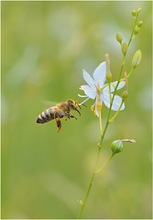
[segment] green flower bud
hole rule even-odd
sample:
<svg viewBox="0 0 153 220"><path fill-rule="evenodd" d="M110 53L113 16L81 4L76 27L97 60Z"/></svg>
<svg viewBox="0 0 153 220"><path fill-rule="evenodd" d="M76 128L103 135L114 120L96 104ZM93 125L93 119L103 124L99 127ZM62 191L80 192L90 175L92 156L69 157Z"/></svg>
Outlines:
<svg viewBox="0 0 153 220"><path fill-rule="evenodd" d="M110 65L109 54L105 54L106 64L106 79L109 83L110 82L112 78L112 74L110 69Z"/></svg>
<svg viewBox="0 0 153 220"><path fill-rule="evenodd" d="M109 73L106 73L106 79L109 83L112 79L112 75L111 72L107 72Z"/></svg>
<svg viewBox="0 0 153 220"><path fill-rule="evenodd" d="M128 50L128 46L127 43L124 42L122 45L122 53L125 55L126 54Z"/></svg>
<svg viewBox="0 0 153 220"><path fill-rule="evenodd" d="M139 27L141 27L143 23L143 21L139 21L137 25Z"/></svg>
<svg viewBox="0 0 153 220"><path fill-rule="evenodd" d="M134 34L137 35L140 31L140 27L139 27L136 25L134 29Z"/></svg>
<svg viewBox="0 0 153 220"><path fill-rule="evenodd" d="M97 145L99 149L101 148L101 144L99 142Z"/></svg>
<svg viewBox="0 0 153 220"><path fill-rule="evenodd" d="M142 57L142 55L141 50L137 50L134 55L132 60L132 64L133 68L135 68L140 64Z"/></svg>
<svg viewBox="0 0 153 220"><path fill-rule="evenodd" d="M78 202L79 202L82 207L83 205L84 204L82 200L78 200Z"/></svg>
<svg viewBox="0 0 153 220"><path fill-rule="evenodd" d="M122 95L122 99L125 100L128 96L128 91L126 90L124 91L123 91Z"/></svg>
<svg viewBox="0 0 153 220"><path fill-rule="evenodd" d="M122 39L123 39L120 33L117 33L116 36L116 40L121 44L122 43Z"/></svg>
<svg viewBox="0 0 153 220"><path fill-rule="evenodd" d="M135 17L136 17L137 13L137 11L135 10L132 11L132 16Z"/></svg>
<svg viewBox="0 0 153 220"><path fill-rule="evenodd" d="M138 8L137 11L137 13L140 13L141 12L141 8Z"/></svg>
<svg viewBox="0 0 153 220"><path fill-rule="evenodd" d="M111 146L112 154L114 155L121 152L123 149L123 143L125 142L129 143L133 143L137 142L133 139L124 139L120 140L116 140L112 142Z"/></svg>
<svg viewBox="0 0 153 220"><path fill-rule="evenodd" d="M117 140L113 141L111 145L111 149L113 154L114 155L121 152L123 148L123 142L120 140Z"/></svg>

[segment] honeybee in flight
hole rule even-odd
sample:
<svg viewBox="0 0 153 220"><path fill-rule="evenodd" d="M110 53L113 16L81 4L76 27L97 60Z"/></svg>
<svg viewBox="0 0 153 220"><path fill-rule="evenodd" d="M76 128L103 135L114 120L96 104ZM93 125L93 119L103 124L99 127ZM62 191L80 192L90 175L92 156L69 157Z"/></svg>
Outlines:
<svg viewBox="0 0 153 220"><path fill-rule="evenodd" d="M74 110L78 112L81 117L81 114L79 110L78 111L78 106L81 110L80 104L71 99L69 99L69 100L61 102L56 105L51 107L44 111L40 114L39 115L36 121L38 123L39 123L43 124L47 122L55 119L56 120L56 124L58 129L58 133L60 131L62 124L60 119L64 117L66 117L66 120L72 118L78 119L75 116L71 115L71 110Z"/></svg>

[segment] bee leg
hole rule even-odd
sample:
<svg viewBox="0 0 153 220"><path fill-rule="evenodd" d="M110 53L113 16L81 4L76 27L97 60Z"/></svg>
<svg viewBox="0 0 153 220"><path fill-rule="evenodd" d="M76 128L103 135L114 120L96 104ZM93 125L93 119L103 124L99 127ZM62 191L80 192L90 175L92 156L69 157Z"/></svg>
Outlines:
<svg viewBox="0 0 153 220"><path fill-rule="evenodd" d="M75 116L71 115L70 116L71 118L75 118L77 121L77 118Z"/></svg>
<svg viewBox="0 0 153 220"><path fill-rule="evenodd" d="M77 118L76 117L72 115L68 115L66 119L64 120L67 121L67 119L74 118L77 120Z"/></svg>
<svg viewBox="0 0 153 220"><path fill-rule="evenodd" d="M61 125L61 120L59 118L55 118L57 127L58 129L58 133L60 131L61 127L62 123Z"/></svg>
<svg viewBox="0 0 153 220"><path fill-rule="evenodd" d="M70 119L70 116L66 116L65 121L67 121L67 119Z"/></svg>
<svg viewBox="0 0 153 220"><path fill-rule="evenodd" d="M68 112L65 117L66 117L65 120L66 122L68 118L69 120L71 117L71 116Z"/></svg>

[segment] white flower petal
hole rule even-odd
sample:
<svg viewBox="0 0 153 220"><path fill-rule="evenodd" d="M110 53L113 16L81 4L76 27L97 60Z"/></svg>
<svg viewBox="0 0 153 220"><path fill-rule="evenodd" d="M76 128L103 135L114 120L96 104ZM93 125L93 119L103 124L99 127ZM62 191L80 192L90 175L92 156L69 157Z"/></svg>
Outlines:
<svg viewBox="0 0 153 220"><path fill-rule="evenodd" d="M122 100L122 98L120 97L121 96L115 95L113 102L112 108L111 109L115 111L117 111L119 108L121 104ZM108 93L106 94L107 93L103 94L102 93L101 97L103 101L106 106L106 107L110 108L110 95ZM120 110L120 111L124 109L125 107L124 102ZM113 95L111 93L111 99Z"/></svg>
<svg viewBox="0 0 153 220"><path fill-rule="evenodd" d="M89 99L96 99L95 102L95 111L97 116L99 116L96 101L97 103L97 99L96 96L99 95L99 91L97 88L97 86L104 89L103 90L100 95L100 98L103 103L109 108L110 108L110 95L112 99L113 95L114 94L110 94L109 93L109 89L108 84L105 84L106 78L106 62L102 62L95 70L93 74L93 79L84 69L83 72L83 77L85 81L86 81L88 85L82 85L81 87L85 94L85 95L78 95L83 98L86 98L82 103L86 102ZM115 96L113 101L112 110L117 111L119 108L122 102L122 98L120 96L116 95ZM118 84L118 85L117 90L118 90L124 87L125 86L125 82L123 81L119 83L119 85L117 81L110 83L110 91L111 93L114 92L116 85ZM124 103L123 103L120 110L123 110L125 107ZM102 87L106 87L104 88Z"/></svg>
<svg viewBox="0 0 153 220"><path fill-rule="evenodd" d="M114 92L115 88L117 84L117 81L116 81L112 83L111 84L110 86L111 92ZM120 82L117 88L117 90L118 90L124 87L125 86L125 82L123 81L121 82ZM109 93L109 89L108 85L102 90L105 92Z"/></svg>
<svg viewBox="0 0 153 220"><path fill-rule="evenodd" d="M93 78L84 70L83 71L83 77L84 79L90 87L94 88L95 87Z"/></svg>
<svg viewBox="0 0 153 220"><path fill-rule="evenodd" d="M92 89L91 87L87 85L85 85L81 86L81 87L86 95L90 98L93 99L95 99L96 95L96 88Z"/></svg>
<svg viewBox="0 0 153 220"><path fill-rule="evenodd" d="M108 93L109 95L109 89L108 85L103 89L102 93L107 95Z"/></svg>
<svg viewBox="0 0 153 220"><path fill-rule="evenodd" d="M98 81L100 84L100 88L102 88L106 80L106 62L102 62L95 70L93 74L93 77L95 81L95 82L97 86Z"/></svg>
<svg viewBox="0 0 153 220"><path fill-rule="evenodd" d="M124 87L125 85L125 81L121 81L118 86L117 90L118 90Z"/></svg>
<svg viewBox="0 0 153 220"><path fill-rule="evenodd" d="M117 81L116 81L112 83L111 84L111 92L113 92L114 91L117 84ZM124 87L125 83L124 81L121 81L118 86L117 89L118 90Z"/></svg>
<svg viewBox="0 0 153 220"><path fill-rule="evenodd" d="M120 96L116 95L115 96L113 101L112 110L117 111L119 108L122 102L122 98ZM125 107L124 102L120 110L120 111L124 109Z"/></svg>
<svg viewBox="0 0 153 220"><path fill-rule="evenodd" d="M104 94L106 93L101 93L101 99L103 103L104 101L105 106L109 108L110 108L110 97L109 93Z"/></svg>

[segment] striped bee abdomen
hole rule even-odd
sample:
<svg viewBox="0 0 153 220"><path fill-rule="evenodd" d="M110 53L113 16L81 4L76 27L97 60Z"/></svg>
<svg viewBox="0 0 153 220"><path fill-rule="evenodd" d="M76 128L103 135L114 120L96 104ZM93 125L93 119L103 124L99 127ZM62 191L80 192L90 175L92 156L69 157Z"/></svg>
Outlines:
<svg viewBox="0 0 153 220"><path fill-rule="evenodd" d="M76 111L81 115L80 110L79 112L78 107L81 108L79 103L74 101L75 100L70 99L69 100L61 102L56 105L51 107L44 111L40 114L39 115L36 121L36 123L38 123L43 124L47 122L55 119L56 125L58 129L58 133L61 129L62 125L60 118L61 120L64 116L66 118L65 120L72 118L78 119L76 117L71 114L71 110L75 110Z"/></svg>
<svg viewBox="0 0 153 220"><path fill-rule="evenodd" d="M38 117L36 121L37 123L41 123L42 124L54 119L55 119L55 117L54 113L53 113L51 108L48 108L48 109L42 112Z"/></svg>

